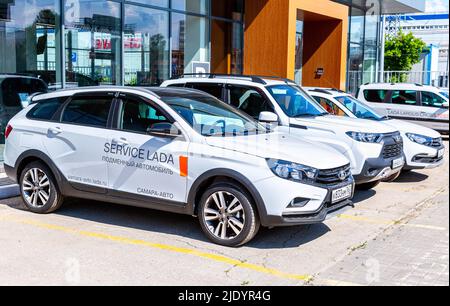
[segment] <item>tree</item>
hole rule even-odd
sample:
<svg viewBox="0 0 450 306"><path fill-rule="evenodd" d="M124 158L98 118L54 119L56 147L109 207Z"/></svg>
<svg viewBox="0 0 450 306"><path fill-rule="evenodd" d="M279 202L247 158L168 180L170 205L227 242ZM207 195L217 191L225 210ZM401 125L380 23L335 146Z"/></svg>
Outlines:
<svg viewBox="0 0 450 306"><path fill-rule="evenodd" d="M385 71L410 71L414 65L420 62L421 55L426 47L425 42L421 39L414 36L411 32L407 34L400 30L396 36L388 36L385 43ZM406 74L400 75L400 80L390 80L394 82L399 81L405 82Z"/></svg>

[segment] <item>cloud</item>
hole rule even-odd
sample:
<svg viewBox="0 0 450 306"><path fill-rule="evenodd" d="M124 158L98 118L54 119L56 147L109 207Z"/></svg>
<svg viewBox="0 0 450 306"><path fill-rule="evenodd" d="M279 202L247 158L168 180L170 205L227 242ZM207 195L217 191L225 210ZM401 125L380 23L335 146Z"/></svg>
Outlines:
<svg viewBox="0 0 450 306"><path fill-rule="evenodd" d="M432 13L433 12L449 12L449 4L448 0L430 0L426 1L426 12Z"/></svg>

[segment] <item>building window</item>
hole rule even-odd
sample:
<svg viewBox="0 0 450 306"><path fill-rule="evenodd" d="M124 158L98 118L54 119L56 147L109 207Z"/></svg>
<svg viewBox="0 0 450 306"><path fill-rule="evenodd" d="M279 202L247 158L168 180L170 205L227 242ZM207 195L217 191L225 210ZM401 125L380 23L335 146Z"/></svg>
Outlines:
<svg viewBox="0 0 450 306"><path fill-rule="evenodd" d="M209 13L209 0L172 0L172 9L177 10L179 10L193 13L205 15Z"/></svg>
<svg viewBox="0 0 450 306"><path fill-rule="evenodd" d="M66 84L73 86L85 86L101 84L113 85L117 85L121 84L121 71L120 67L121 43L121 4L112 1L102 0L93 1L85 0L65 0L65 35L66 77Z"/></svg>
<svg viewBox="0 0 450 306"><path fill-rule="evenodd" d="M159 85L165 80L169 78L169 13L165 11L147 8L131 5L125 5L124 40L123 44L124 50L124 84L142 86Z"/></svg>
<svg viewBox="0 0 450 306"><path fill-rule="evenodd" d="M209 35L209 22L207 18L184 14L172 13L172 31L171 35L172 43L172 71L172 76L180 76L189 73L194 73L200 71L209 72L210 68Z"/></svg>
<svg viewBox="0 0 450 306"><path fill-rule="evenodd" d="M60 63L61 33L59 0L42 0L38 1L28 0L17 0L15 1L0 1L0 55L0 73L8 73L12 74L16 73L25 74L38 77L44 80L48 85L50 89L57 89L62 87L62 75Z"/></svg>

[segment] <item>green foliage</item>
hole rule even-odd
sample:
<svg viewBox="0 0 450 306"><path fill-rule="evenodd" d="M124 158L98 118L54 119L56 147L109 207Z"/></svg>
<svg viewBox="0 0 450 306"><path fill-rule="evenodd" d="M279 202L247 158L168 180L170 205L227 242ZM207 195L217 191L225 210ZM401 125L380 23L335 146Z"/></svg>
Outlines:
<svg viewBox="0 0 450 306"><path fill-rule="evenodd" d="M415 63L420 62L421 53L425 50L426 46L425 42L421 39L416 37L411 33L406 34L401 31L395 36L388 36L385 43L385 71L410 71Z"/></svg>

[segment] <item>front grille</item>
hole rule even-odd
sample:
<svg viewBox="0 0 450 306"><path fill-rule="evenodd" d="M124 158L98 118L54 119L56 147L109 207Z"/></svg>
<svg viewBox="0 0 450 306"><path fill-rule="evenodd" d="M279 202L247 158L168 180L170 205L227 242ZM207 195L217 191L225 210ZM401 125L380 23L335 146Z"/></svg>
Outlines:
<svg viewBox="0 0 450 306"><path fill-rule="evenodd" d="M317 182L321 184L329 185L333 184L340 183L348 179L351 175L351 171L350 164L348 164L348 165L336 168L324 170L320 170L317 178Z"/></svg>
<svg viewBox="0 0 450 306"><path fill-rule="evenodd" d="M383 149L383 157L384 159L388 159L402 156L403 152L403 143L402 142L398 143L389 145L385 145Z"/></svg>

